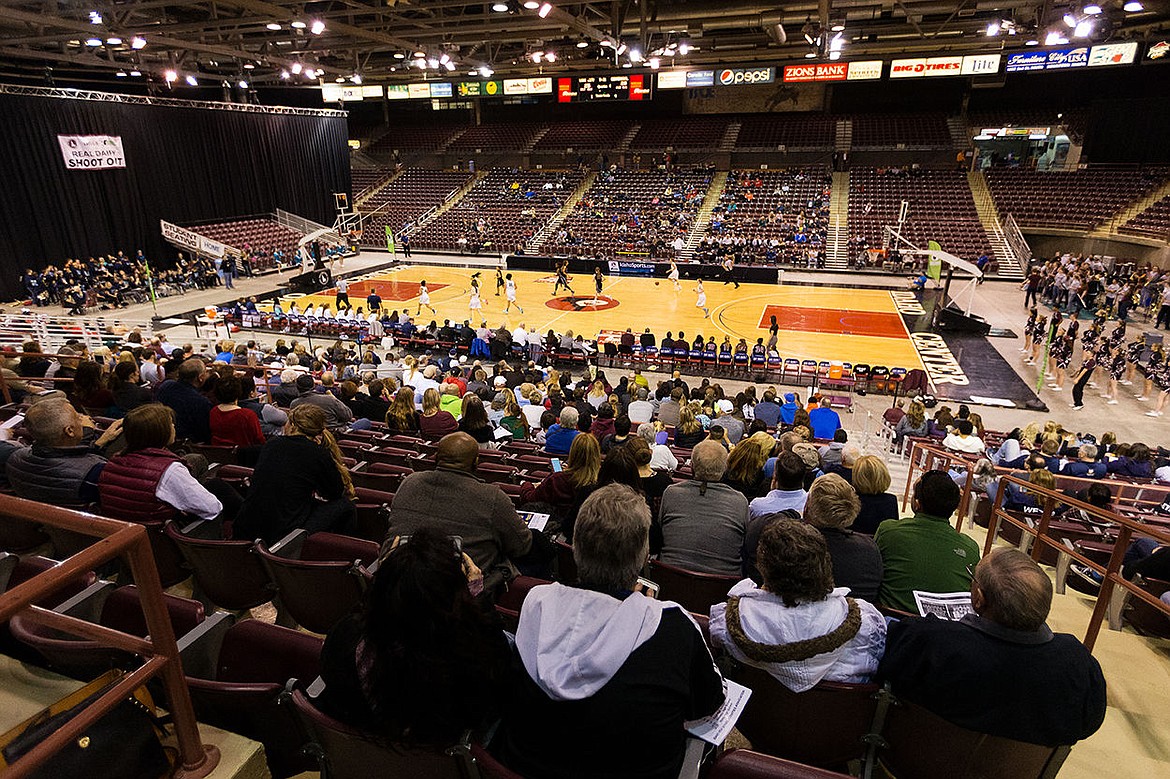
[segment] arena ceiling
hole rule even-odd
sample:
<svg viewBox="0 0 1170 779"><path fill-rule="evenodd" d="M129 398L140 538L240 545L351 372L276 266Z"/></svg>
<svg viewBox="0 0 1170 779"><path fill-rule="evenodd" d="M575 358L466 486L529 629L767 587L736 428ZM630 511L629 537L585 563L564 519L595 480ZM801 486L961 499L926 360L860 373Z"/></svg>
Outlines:
<svg viewBox="0 0 1170 779"><path fill-rule="evenodd" d="M527 0L473 3L456 0L330 0L304 3L279 0L212 0L201 2L166 0L0 0L0 80L42 84L98 86L120 80L182 90L187 84L312 85L343 80L373 84L418 80L421 70L442 76L530 76L629 67L764 63L829 57L835 47L843 59L911 54L982 52L1045 44L1051 34L1095 43L1113 40L1161 41L1170 31L1170 0L1108 0L1073 4L1027 0L797 0L782 4L734 0L619 0L582 3Z"/></svg>

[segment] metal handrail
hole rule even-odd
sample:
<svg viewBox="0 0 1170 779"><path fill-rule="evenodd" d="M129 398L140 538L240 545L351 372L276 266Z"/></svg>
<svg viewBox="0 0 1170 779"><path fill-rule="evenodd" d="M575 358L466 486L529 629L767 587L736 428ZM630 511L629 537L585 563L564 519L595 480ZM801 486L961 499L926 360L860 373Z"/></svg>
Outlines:
<svg viewBox="0 0 1170 779"><path fill-rule="evenodd" d="M163 599L163 593L146 527L6 495L0 495L0 517L35 522L100 539L43 573L0 595L0 621L5 621L28 608L36 620L60 631L101 642L146 657L143 665L128 674L11 765L5 774L12 779L22 779L75 739L152 677L161 676L178 741L181 765L174 775L183 779L199 779L212 773L221 757L216 746L202 744L174 633ZM144 639L32 605L80 576L116 558L124 556L140 593L148 638Z"/></svg>

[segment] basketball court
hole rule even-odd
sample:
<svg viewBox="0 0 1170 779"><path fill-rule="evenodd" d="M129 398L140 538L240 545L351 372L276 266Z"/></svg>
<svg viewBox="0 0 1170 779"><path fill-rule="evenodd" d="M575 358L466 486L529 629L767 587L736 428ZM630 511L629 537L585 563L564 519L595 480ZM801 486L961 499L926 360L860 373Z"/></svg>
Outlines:
<svg viewBox="0 0 1170 779"><path fill-rule="evenodd" d="M503 294L497 297L494 271L484 270L479 277L483 307L481 319L493 328L523 324L527 329L569 331L592 338L604 330L641 332L648 327L660 340L668 330L678 336L680 329L691 342L698 333L721 342L725 334L753 345L758 337L767 340L770 317L775 316L779 326L778 349L782 357L876 364L914 369L923 366L891 289L785 285L743 284L738 288L715 281L705 283L710 319L696 305L695 281L685 280L677 292L669 280L634 277L606 277L601 297L594 297L593 277L580 274L571 278L572 291L553 295L554 275L527 271L513 271L519 305L506 314ZM349 280L348 293L352 307L364 306L369 290L376 289L386 309L414 314L417 323L448 319L462 321L470 318L471 270L416 266L404 266ZM335 289L316 294L282 296L284 310L295 300L302 311L306 305L334 304ZM425 308L419 314L419 282L425 279L436 314Z"/></svg>

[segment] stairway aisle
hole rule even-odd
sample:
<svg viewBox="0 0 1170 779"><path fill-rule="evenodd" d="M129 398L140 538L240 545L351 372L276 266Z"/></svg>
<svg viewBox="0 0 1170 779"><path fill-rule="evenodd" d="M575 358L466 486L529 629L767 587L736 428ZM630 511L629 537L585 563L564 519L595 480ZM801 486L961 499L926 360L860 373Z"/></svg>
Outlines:
<svg viewBox="0 0 1170 779"><path fill-rule="evenodd" d="M679 254L679 260L683 262L689 262L705 234L710 223L713 210L718 205L720 197L725 187L729 175L729 171L719 171L714 174L703 202L693 222L685 242L684 248Z"/></svg>
<svg viewBox="0 0 1170 779"><path fill-rule="evenodd" d="M847 270L849 261L848 252L848 219L850 175L847 171L839 171L832 174L829 223L827 241L827 257L826 268L836 270Z"/></svg>
<svg viewBox="0 0 1170 779"><path fill-rule="evenodd" d="M1018 278L1022 279L1024 275L1021 260L1017 257L1010 244L1005 238L999 214L982 171L968 171L967 178L978 216L988 238L999 267L998 277L1003 278Z"/></svg>
<svg viewBox="0 0 1170 779"><path fill-rule="evenodd" d="M580 184L565 201L556 213L525 245L525 249L530 253L539 253L545 243L556 231L591 187L597 176L597 171L591 171L584 178Z"/></svg>

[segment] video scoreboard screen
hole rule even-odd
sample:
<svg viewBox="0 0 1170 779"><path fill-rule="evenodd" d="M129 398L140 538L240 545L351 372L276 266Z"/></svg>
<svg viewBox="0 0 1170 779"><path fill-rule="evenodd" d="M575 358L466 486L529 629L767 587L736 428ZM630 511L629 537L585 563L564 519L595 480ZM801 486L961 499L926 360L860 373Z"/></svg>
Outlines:
<svg viewBox="0 0 1170 779"><path fill-rule="evenodd" d="M557 102L562 103L571 103L601 101L639 101L652 99L651 74L618 74L614 75L567 77L557 78Z"/></svg>

